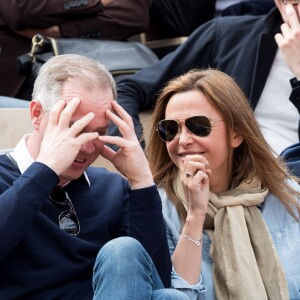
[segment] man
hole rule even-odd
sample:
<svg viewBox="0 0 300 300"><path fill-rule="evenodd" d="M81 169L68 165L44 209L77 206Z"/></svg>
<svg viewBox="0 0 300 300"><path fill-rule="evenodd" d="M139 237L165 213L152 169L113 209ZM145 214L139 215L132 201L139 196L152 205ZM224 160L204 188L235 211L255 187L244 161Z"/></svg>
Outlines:
<svg viewBox="0 0 300 300"><path fill-rule="evenodd" d="M299 37L300 28L299 21L300 4L292 4L288 2L298 3L298 0L275 0L276 7L266 16L237 16L217 18L202 25L177 49L152 66L143 70L132 76L125 79L118 84L118 103L125 108L134 119L136 130L139 135L138 111L153 108L158 91L172 78L188 71L193 68L205 68L210 67L219 69L235 78L249 99L264 135L272 148L277 154L290 145L299 141L298 133L299 113L296 107L299 103L294 92L292 102L288 99L291 92L290 79L295 77L296 82L300 79L299 68L300 62L297 61L300 56ZM282 25L282 38L286 43L280 43L278 48L274 36L281 33L280 26ZM286 55L283 48L289 48L291 43L296 44L293 55ZM117 135L116 128L112 128L109 133ZM288 61L292 61L293 69Z"/></svg>
<svg viewBox="0 0 300 300"><path fill-rule="evenodd" d="M42 67L34 85L33 98L30 104L30 112L33 129L32 133L24 136L12 152L0 156L0 299L136 299L144 299L145 293L168 293L168 289L164 290L162 285L169 286L171 265L161 210L161 202L146 159L135 134L131 118L114 100L116 96L114 80L108 71L99 63L78 55L61 55L51 59ZM118 174L102 169L89 167L100 154L110 160L128 181ZM117 125L123 137L106 137L110 119ZM148 289L136 288L145 281L139 274L145 267L150 277ZM94 263L98 252L106 243L105 251L100 252L95 268L94 283L95 298L93 298L92 280ZM121 149L116 153L106 146L105 141L115 144ZM124 238L114 239L123 236L133 237L143 245L150 255L133 239ZM131 253L128 249L139 251ZM154 266L153 261L157 268L159 276ZM144 265L138 260L143 260ZM176 291L170 290L175 295Z"/></svg>
<svg viewBox="0 0 300 300"><path fill-rule="evenodd" d="M60 37L67 38L86 38L88 43L88 38L115 40L124 40L136 34L139 34L147 30L149 23L149 0L135 0L134 2L130 0L90 0L92 1L80 0L75 1L71 0L56 1L43 0L19 1L0 2L0 63L1 67L0 80L0 95L14 97L29 100L31 96L32 86L25 82L25 77L17 74L16 61L17 57L25 53L30 52L31 46L31 40L34 35L38 33L47 36L56 38Z"/></svg>

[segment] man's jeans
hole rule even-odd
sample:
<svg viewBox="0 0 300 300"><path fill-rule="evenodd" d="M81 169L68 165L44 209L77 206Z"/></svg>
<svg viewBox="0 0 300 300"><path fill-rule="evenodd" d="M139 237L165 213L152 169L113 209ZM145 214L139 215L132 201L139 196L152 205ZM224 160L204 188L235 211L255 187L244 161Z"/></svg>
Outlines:
<svg viewBox="0 0 300 300"><path fill-rule="evenodd" d="M94 291L94 300L144 300L159 300L164 299L173 300L188 300L189 298L183 293L174 289L165 289L154 265L150 257L140 243L134 239L129 237L121 237L108 242L100 251L97 257L94 269L93 285Z"/></svg>

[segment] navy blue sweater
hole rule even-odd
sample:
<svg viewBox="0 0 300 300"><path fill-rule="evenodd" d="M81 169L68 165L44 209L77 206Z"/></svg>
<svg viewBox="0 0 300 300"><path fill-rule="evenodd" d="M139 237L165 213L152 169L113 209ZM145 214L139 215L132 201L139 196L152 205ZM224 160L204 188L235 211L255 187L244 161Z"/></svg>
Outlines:
<svg viewBox="0 0 300 300"><path fill-rule="evenodd" d="M171 263L167 243L161 208L161 201L155 186L138 190L130 190L126 181L119 175L100 168L89 167L86 172L90 181L90 188L83 178L73 181L65 188L71 199L80 221L81 231L76 237L66 233L58 228L58 219L61 209L49 200L49 195L59 180L56 174L45 165L35 162L21 175L19 171L8 159L5 155L0 155L0 296L0 300L21 299L65 299L92 299L92 271L96 256L100 248L108 241L119 236L129 235L139 240L147 250L156 266L166 287L170 282Z"/></svg>

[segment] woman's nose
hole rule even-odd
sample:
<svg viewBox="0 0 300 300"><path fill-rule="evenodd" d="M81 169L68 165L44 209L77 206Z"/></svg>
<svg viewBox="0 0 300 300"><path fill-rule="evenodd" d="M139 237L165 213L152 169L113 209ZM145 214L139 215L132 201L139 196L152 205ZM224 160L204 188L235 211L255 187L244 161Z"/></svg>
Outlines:
<svg viewBox="0 0 300 300"><path fill-rule="evenodd" d="M179 129L177 134L179 138L179 143L183 145L185 145L191 143L193 140L193 135L185 126L181 126Z"/></svg>

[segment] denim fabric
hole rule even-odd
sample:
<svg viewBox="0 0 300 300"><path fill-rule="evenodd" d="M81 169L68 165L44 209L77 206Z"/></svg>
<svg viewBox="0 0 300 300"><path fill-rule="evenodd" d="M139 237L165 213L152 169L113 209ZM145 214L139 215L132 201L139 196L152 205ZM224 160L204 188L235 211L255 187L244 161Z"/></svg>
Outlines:
<svg viewBox="0 0 300 300"><path fill-rule="evenodd" d="M259 208L276 247L280 261L284 270L288 285L290 300L300 300L300 257L299 253L300 249L300 223L296 222L287 211L279 200L273 195L269 193L266 197L263 205ZM199 281L196 285L191 285L178 275L173 268L172 275L172 287L182 291L191 299L196 300L215 300L212 267L212 260L209 251L211 242L204 230L203 240L202 261L202 269ZM182 227L176 208L167 197L164 190L160 189L159 190L163 206L163 213L167 229L168 243L171 256L176 247ZM293 182L292 186L299 190L300 186Z"/></svg>
<svg viewBox="0 0 300 300"><path fill-rule="evenodd" d="M282 156L286 162L286 163L290 170L295 176L300 177L300 142L287 147L280 155L281 156ZM300 130L300 125L299 128Z"/></svg>
<svg viewBox="0 0 300 300"><path fill-rule="evenodd" d="M165 289L154 265L149 255L138 241L129 237L123 237L112 240L102 247L97 257L94 269L93 283L94 295L94 300L107 300L111 299L126 300L140 299L147 300L188 300L188 297L182 292L172 289Z"/></svg>

